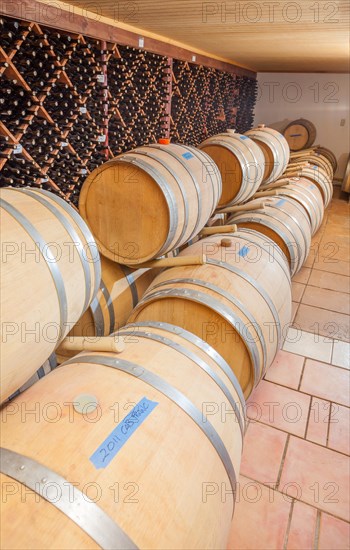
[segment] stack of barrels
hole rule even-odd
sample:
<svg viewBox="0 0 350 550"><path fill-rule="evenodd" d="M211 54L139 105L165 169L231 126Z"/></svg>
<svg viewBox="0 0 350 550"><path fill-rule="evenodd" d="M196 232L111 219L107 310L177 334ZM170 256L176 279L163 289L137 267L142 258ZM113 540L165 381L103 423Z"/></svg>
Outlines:
<svg viewBox="0 0 350 550"><path fill-rule="evenodd" d="M1 477L7 492L3 505L2 537L6 548L175 548L225 548L233 514L245 426L245 402L282 346L291 318L291 277L306 260L313 232L321 225L326 200L318 183L307 176L283 177L292 161L287 141L276 131L262 125L240 136L231 130L208 139L197 148L167 142L140 147L107 162L89 175L80 194L79 214L49 192L6 188L2 191L3 225L2 237L7 254L3 261L1 289L6 291L4 319L7 323L2 369L3 401L56 349L63 365L3 406ZM15 327L38 323L40 335L25 342ZM53 320L62 330L49 343L42 333ZM27 250L34 241L36 254L23 263L16 247ZM212 225L216 212L226 217L227 226ZM36 528L35 517L44 517L41 530ZM65 252L55 259L55 244Z"/></svg>

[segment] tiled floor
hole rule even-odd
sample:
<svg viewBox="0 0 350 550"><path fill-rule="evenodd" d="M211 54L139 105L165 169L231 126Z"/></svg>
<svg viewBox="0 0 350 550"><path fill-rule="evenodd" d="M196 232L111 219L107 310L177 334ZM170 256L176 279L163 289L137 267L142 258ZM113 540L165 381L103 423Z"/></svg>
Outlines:
<svg viewBox="0 0 350 550"><path fill-rule="evenodd" d="M350 465L350 334L349 327L350 275L349 265L350 223L348 202L343 197L334 199L327 211L322 226L313 239L311 251L306 264L293 280L293 299L294 325L287 331L285 344L262 381L250 397L247 407L248 425L243 452L237 504L228 545L229 550L283 550L341 550L350 548L350 520L349 487Z"/></svg>

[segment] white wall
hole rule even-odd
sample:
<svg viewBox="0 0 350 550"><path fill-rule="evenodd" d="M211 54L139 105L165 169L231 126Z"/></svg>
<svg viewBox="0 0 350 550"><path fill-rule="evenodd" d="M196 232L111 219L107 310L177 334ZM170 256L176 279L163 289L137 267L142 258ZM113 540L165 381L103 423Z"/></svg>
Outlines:
<svg viewBox="0 0 350 550"><path fill-rule="evenodd" d="M337 178L343 178L350 147L349 112L349 91L350 75L345 74L299 73L258 73L258 86L259 90L255 112L255 124L264 123L282 132L288 123L298 118L306 118L315 124L317 131L316 143L331 149L337 158L338 162ZM341 119L345 119L345 125L341 126Z"/></svg>

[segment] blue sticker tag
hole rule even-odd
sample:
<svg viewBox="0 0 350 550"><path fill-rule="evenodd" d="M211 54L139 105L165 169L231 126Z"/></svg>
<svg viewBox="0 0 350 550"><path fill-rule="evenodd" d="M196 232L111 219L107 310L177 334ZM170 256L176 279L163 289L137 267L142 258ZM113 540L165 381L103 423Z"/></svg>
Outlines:
<svg viewBox="0 0 350 550"><path fill-rule="evenodd" d="M159 403L151 401L144 397L120 423L103 442L90 458L90 460L97 469L106 468L112 460L131 436Z"/></svg>
<svg viewBox="0 0 350 550"><path fill-rule="evenodd" d="M249 248L245 245L244 247L243 245L243 249L242 247L239 252L239 256L243 257L244 259L245 255L246 257L249 251Z"/></svg>
<svg viewBox="0 0 350 550"><path fill-rule="evenodd" d="M191 153L189 152L185 152L187 153L182 154L183 157L188 160L189 159L193 158L195 156Z"/></svg>
<svg viewBox="0 0 350 550"><path fill-rule="evenodd" d="M249 139L248 136L241 135L240 138L240 139L244 140Z"/></svg>
<svg viewBox="0 0 350 550"><path fill-rule="evenodd" d="M318 168L317 164L316 166L315 164L313 167L314 170L317 170Z"/></svg>
<svg viewBox="0 0 350 550"><path fill-rule="evenodd" d="M286 199L282 199L280 200L276 203L276 205L277 207L282 206L286 201Z"/></svg>
<svg viewBox="0 0 350 550"><path fill-rule="evenodd" d="M312 184L310 185L309 186L310 190L311 189L315 188L315 186L316 185Z"/></svg>

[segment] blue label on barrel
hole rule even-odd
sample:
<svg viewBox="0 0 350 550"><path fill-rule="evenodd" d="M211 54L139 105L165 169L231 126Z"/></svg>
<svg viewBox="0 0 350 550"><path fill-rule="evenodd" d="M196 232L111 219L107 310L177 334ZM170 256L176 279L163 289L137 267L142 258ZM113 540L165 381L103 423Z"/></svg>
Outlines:
<svg viewBox="0 0 350 550"><path fill-rule="evenodd" d="M97 469L102 469L109 465L109 464L131 436L155 408L159 403L151 401L144 397L120 423L103 442L93 454L90 458L90 460Z"/></svg>
<svg viewBox="0 0 350 550"><path fill-rule="evenodd" d="M241 137L240 135L240 139L244 140L249 139L248 136L246 136L242 135Z"/></svg>
<svg viewBox="0 0 350 550"><path fill-rule="evenodd" d="M182 154L183 157L188 160L194 157L195 156L191 153L189 152L185 152L187 153Z"/></svg>
<svg viewBox="0 0 350 550"><path fill-rule="evenodd" d="M280 200L276 203L276 205L277 207L282 206L286 201L286 199L282 199Z"/></svg>
<svg viewBox="0 0 350 550"><path fill-rule="evenodd" d="M245 245L240 249L239 254L239 256L243 257L244 259L245 255L246 257L249 251L249 248Z"/></svg>

